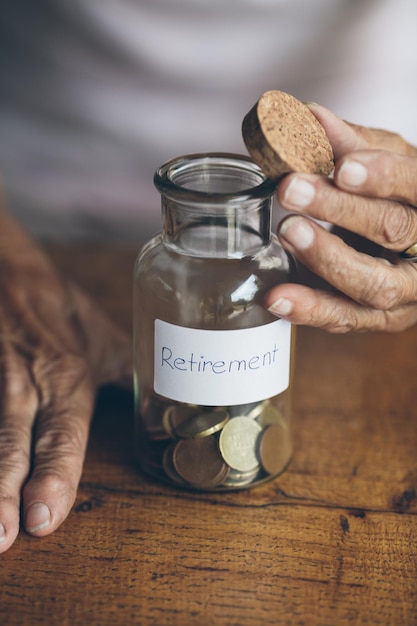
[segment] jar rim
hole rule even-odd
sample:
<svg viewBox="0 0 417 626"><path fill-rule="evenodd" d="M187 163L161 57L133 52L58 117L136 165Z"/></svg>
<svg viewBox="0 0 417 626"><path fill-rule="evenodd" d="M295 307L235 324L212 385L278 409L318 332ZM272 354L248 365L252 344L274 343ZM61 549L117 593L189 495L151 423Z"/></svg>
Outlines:
<svg viewBox="0 0 417 626"><path fill-rule="evenodd" d="M240 202L253 199L270 197L276 192L277 182L268 178L249 156L234 153L222 152L208 152L206 153L194 153L176 157L166 162L156 170L154 177L155 187L166 196L185 201L205 201L209 198L213 203L234 202ZM202 171L209 166L225 166L235 170L254 174L259 176L260 184L230 192L203 191L184 186L175 182L175 175L200 167Z"/></svg>

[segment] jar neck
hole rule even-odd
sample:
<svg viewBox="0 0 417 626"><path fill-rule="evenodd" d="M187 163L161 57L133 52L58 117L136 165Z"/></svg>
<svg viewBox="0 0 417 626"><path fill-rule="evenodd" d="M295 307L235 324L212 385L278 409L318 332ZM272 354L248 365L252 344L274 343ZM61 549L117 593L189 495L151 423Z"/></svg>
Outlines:
<svg viewBox="0 0 417 626"><path fill-rule="evenodd" d="M241 258L254 254L269 243L271 235L271 202L276 186L264 176L257 166L244 156L221 154L209 154L205 155L192 155L175 159L161 167L155 175L155 184L161 193L162 213L163 218L162 239L164 245L180 253L200 257L223 258Z"/></svg>

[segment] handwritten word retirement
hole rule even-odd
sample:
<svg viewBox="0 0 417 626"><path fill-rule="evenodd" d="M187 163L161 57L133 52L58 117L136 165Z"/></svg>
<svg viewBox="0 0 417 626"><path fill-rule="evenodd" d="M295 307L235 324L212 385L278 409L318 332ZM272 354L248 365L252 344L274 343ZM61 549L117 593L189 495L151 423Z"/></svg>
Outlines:
<svg viewBox="0 0 417 626"><path fill-rule="evenodd" d="M272 366L277 362L277 356L279 349L275 343L269 351L258 354L253 354L249 355L245 358L219 358L207 360L204 355L197 356L192 352L188 355L175 354L171 348L167 346L162 346L160 367L183 372L202 374L208 373L221 375L231 373L255 370Z"/></svg>

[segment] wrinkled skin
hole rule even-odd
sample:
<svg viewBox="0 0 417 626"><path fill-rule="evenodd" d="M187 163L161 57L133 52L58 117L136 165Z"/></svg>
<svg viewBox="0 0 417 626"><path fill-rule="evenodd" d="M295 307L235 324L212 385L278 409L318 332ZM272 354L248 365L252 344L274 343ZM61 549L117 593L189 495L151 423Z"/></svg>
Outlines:
<svg viewBox="0 0 417 626"><path fill-rule="evenodd" d="M7 550L16 538L20 524L33 535L42 536L53 532L66 517L73 504L80 479L97 387L105 383L131 380L131 341L106 318L86 295L74 285L64 283L38 247L25 235L4 210L0 210L0 512L0 552ZM23 517L19 523L20 509Z"/></svg>
<svg viewBox="0 0 417 626"><path fill-rule="evenodd" d="M319 327L334 333L344 333L354 331L401 331L417 322L417 264L402 260L398 254L417 241L417 149L395 134L380 130L364 128L344 122L319 105L309 105L312 111L324 127L333 147L335 158L334 178L294 173L284 178L278 189L278 199L281 206L295 214L283 220L279 226L278 235L283 247L297 258L300 263L324 281L330 288L314 289L304 284L285 284L275 287L267 294L265 305L275 314L297 324ZM315 218L337 225L330 231L309 218ZM350 239L355 245L348 245Z"/></svg>
<svg viewBox="0 0 417 626"><path fill-rule="evenodd" d="M38 537L51 533L63 522L72 507L80 479L96 392L100 384L131 380L131 341L107 319L80 289L63 281L42 252L5 211L0 210L0 551L8 550L21 528ZM333 146L336 160L334 180L297 174L288 175L279 185L278 198L282 206L297 214L282 221L278 234L283 246L331 288L319 289L303 284L283 284L272 289L267 295L265 305L276 314L295 323L320 327L332 332L368 330L399 331L415 323L417 319L417 266L399 259L397 253L417 241L417 150L396 135L346 124L322 107L311 105L311 109L325 128ZM331 233L309 218L328 221L365 239L365 244L372 244L372 255L345 244L346 237ZM366 166L367 178L358 184L358 166L354 186L345 166L352 161ZM296 195L294 185L296 181L304 183ZM298 197L304 198L304 207L293 203Z"/></svg>

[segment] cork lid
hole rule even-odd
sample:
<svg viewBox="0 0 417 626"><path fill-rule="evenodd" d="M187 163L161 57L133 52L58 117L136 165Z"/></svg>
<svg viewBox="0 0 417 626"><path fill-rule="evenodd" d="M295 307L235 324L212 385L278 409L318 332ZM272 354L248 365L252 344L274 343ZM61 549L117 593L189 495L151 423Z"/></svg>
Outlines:
<svg viewBox="0 0 417 626"><path fill-rule="evenodd" d="M333 154L332 148L323 128L307 106L289 94L279 91L269 91L264 93L243 120L242 131L244 142L253 160L269 178L276 179L292 171L325 175L330 174L334 167Z"/></svg>

